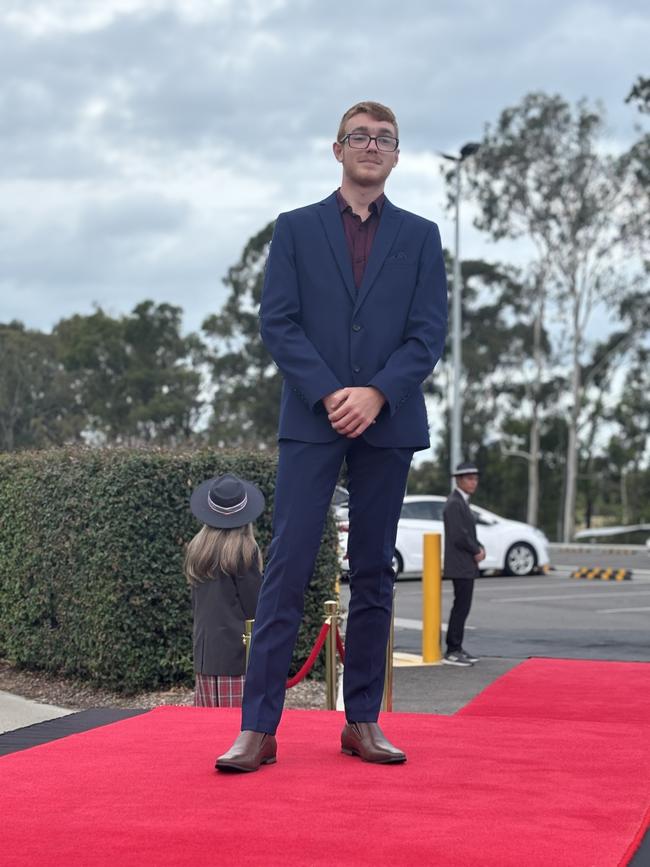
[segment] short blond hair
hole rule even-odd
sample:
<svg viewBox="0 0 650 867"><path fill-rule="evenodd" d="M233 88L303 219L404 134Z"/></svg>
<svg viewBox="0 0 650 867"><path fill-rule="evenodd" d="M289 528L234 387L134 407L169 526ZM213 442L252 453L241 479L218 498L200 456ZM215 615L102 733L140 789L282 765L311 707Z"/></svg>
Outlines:
<svg viewBox="0 0 650 867"><path fill-rule="evenodd" d="M357 114L364 113L368 114L378 121L387 121L394 125L396 137L399 138L399 130L397 121L395 115L391 109L380 103L372 101L363 101L354 105L345 112L340 122L337 137L337 141L341 141L345 134L345 126L348 120Z"/></svg>

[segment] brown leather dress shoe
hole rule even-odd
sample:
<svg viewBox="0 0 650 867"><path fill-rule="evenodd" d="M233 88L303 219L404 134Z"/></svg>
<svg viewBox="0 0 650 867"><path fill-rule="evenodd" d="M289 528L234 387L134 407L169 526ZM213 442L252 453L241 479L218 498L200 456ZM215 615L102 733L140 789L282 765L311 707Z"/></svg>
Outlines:
<svg viewBox="0 0 650 867"><path fill-rule="evenodd" d="M359 722L361 723L347 723L342 731L341 740L341 746L342 752L348 755L356 755L366 762L379 763L402 763L406 761L406 755L386 739L377 723Z"/></svg>
<svg viewBox="0 0 650 867"><path fill-rule="evenodd" d="M261 764L271 764L276 762L277 744L275 736L265 733L245 730L240 733L230 750L217 758L215 768L220 771L235 772L249 772L257 770Z"/></svg>

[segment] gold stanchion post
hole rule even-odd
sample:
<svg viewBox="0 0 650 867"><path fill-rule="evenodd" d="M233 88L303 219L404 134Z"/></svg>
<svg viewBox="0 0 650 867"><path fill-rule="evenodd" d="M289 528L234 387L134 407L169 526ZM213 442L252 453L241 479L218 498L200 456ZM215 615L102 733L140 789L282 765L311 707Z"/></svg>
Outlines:
<svg viewBox="0 0 650 867"><path fill-rule="evenodd" d="M442 657L440 642L441 632L441 535L437 533L425 533L423 537L423 564L422 587L423 612L422 645L422 658L424 663L432 663L440 661Z"/></svg>
<svg viewBox="0 0 650 867"><path fill-rule="evenodd" d="M386 712L392 712L393 708L393 668L394 634L395 600L396 587L393 584L393 603L391 615L391 621L389 634L386 653L386 662L384 686L384 690L382 704L382 710Z"/></svg>
<svg viewBox="0 0 650 867"><path fill-rule="evenodd" d="M246 670L247 672L249 662L250 648L252 636L252 631L254 623L254 619L246 619L245 622L245 631L242 636L245 647L245 662Z"/></svg>
<svg viewBox="0 0 650 867"><path fill-rule="evenodd" d="M337 679L336 636L338 617L338 602L331 600L324 602L325 614L325 623L329 623L330 628L327 634L325 646L326 652L326 706L328 710L335 710L337 697Z"/></svg>

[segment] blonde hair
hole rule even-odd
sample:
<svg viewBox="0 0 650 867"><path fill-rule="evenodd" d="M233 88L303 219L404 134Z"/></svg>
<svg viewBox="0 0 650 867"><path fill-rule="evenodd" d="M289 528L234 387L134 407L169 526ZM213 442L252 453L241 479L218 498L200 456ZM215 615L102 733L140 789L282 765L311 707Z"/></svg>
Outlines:
<svg viewBox="0 0 650 867"><path fill-rule="evenodd" d="M380 103L372 101L364 101L356 104L347 110L344 114L339 125L337 140L339 143L346 133L345 126L348 120L357 114L364 113L369 115L374 119L378 121L386 121L394 125L396 137L399 138L399 129L395 115L391 109Z"/></svg>
<svg viewBox="0 0 650 867"><path fill-rule="evenodd" d="M204 525L187 545L184 563L184 573L189 584L194 584L223 575L235 576L254 566L262 569L262 557L254 535L252 523L234 528L215 528Z"/></svg>

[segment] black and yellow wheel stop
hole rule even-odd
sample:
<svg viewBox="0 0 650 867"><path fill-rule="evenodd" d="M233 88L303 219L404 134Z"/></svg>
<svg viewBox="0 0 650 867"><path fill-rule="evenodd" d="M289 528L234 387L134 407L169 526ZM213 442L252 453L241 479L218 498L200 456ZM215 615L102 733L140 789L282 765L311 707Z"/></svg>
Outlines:
<svg viewBox="0 0 650 867"><path fill-rule="evenodd" d="M606 568L596 567L580 567L571 574L572 578L591 580L617 581L632 580L632 571L628 569L615 568L611 567Z"/></svg>

